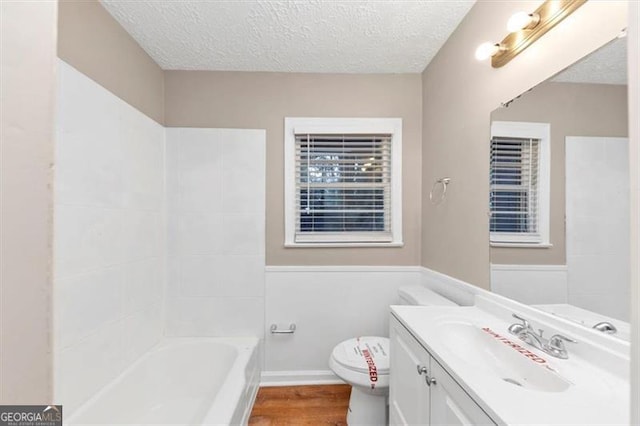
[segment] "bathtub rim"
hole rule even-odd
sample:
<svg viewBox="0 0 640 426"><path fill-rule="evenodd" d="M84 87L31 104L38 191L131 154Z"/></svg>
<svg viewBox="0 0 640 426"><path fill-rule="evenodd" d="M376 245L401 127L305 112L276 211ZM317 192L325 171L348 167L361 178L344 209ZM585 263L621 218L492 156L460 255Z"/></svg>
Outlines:
<svg viewBox="0 0 640 426"><path fill-rule="evenodd" d="M157 343L139 357L119 374L83 403L67 418L62 420L64 425L80 424L74 422L82 415L97 401L122 381L124 377L137 368L155 353L164 348L179 344L210 342L228 345L237 349L238 353L229 371L219 389L227 393L226 386L232 387L234 391L228 393L232 396L224 397L226 401L234 401L234 405L222 407L223 413L213 411L220 406L220 390L202 420L202 425L213 424L221 424L220 420L227 417L231 422L244 388L251 385L246 383L244 373L254 353L256 357L255 366L260 377L260 368L259 349L260 341L258 337L246 336L248 337L164 337ZM257 392L257 387L252 393L249 408L253 405ZM248 420L248 413L244 413L243 424ZM211 421L218 421L212 424ZM236 376L242 373L240 377Z"/></svg>

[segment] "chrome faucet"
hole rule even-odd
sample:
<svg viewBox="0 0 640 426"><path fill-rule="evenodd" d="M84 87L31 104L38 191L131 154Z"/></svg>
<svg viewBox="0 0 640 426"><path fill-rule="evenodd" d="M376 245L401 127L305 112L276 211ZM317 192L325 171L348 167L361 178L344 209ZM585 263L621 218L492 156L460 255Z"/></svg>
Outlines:
<svg viewBox="0 0 640 426"><path fill-rule="evenodd" d="M531 326L528 320L516 314L512 314L513 317L521 321L520 323L515 323L509 326L508 331L523 341L540 350L552 356L562 359L568 359L568 353L563 342L577 343L576 341L560 334L556 334L548 339L543 337L544 330L540 329L536 332Z"/></svg>
<svg viewBox="0 0 640 426"><path fill-rule="evenodd" d="M595 324L592 328L602 332L606 334L613 334L617 333L617 329L614 325L609 322L605 321Z"/></svg>
<svg viewBox="0 0 640 426"><path fill-rule="evenodd" d="M543 349L547 353L555 357L562 359L568 359L568 353L564 344L564 342L577 343L576 341L572 339L562 335L557 334L550 337Z"/></svg>

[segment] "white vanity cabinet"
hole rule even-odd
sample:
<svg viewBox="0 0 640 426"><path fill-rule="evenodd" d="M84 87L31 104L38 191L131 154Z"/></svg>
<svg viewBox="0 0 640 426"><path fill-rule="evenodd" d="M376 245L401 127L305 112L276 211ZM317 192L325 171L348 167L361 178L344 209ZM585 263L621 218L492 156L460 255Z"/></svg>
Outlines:
<svg viewBox="0 0 640 426"><path fill-rule="evenodd" d="M495 424L479 406L408 331L396 318L392 316L391 323L389 418L391 425L491 425Z"/></svg>
<svg viewBox="0 0 640 426"><path fill-rule="evenodd" d="M393 316L391 323L390 360L389 418L391 425L414 425L429 424L430 404L430 386L427 386L425 373L420 374L419 369L425 368L430 373L430 355Z"/></svg>

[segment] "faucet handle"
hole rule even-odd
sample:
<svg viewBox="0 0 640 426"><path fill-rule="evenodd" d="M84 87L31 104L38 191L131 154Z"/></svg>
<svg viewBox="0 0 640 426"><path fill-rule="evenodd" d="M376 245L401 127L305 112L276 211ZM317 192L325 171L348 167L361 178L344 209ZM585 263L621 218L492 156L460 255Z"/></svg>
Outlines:
<svg viewBox="0 0 640 426"><path fill-rule="evenodd" d="M517 314L513 313L512 316L517 319L521 321L523 326L527 329L530 329L531 327L529 321L523 317L522 317Z"/></svg>
<svg viewBox="0 0 640 426"><path fill-rule="evenodd" d="M562 351L566 351L565 347L564 342L577 343L577 341L575 340L559 334L555 334L549 338L548 343L547 341L547 346L552 349Z"/></svg>
<svg viewBox="0 0 640 426"><path fill-rule="evenodd" d="M549 338L549 345L552 346L564 347L563 341L565 341L571 343L577 343L577 341L575 340L559 334L556 334Z"/></svg>
<svg viewBox="0 0 640 426"><path fill-rule="evenodd" d="M604 321L598 323L594 325L593 326L592 328L607 334L614 334L617 332L617 328L612 324L610 322Z"/></svg>
<svg viewBox="0 0 640 426"><path fill-rule="evenodd" d="M565 347L564 342L577 343L575 340L559 334L555 334L547 341L543 348L544 352L551 354L551 355L561 359L568 359L568 354Z"/></svg>

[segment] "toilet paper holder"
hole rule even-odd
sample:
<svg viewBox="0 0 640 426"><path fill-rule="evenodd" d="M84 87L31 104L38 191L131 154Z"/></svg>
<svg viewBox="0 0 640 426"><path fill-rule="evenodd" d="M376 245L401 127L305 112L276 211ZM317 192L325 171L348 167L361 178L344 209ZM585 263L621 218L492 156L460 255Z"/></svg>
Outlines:
<svg viewBox="0 0 640 426"><path fill-rule="evenodd" d="M297 324L294 323L290 324L288 329L278 329L278 328L277 324L273 324L270 326L270 330L271 334L291 334L295 333L296 329L296 325Z"/></svg>

